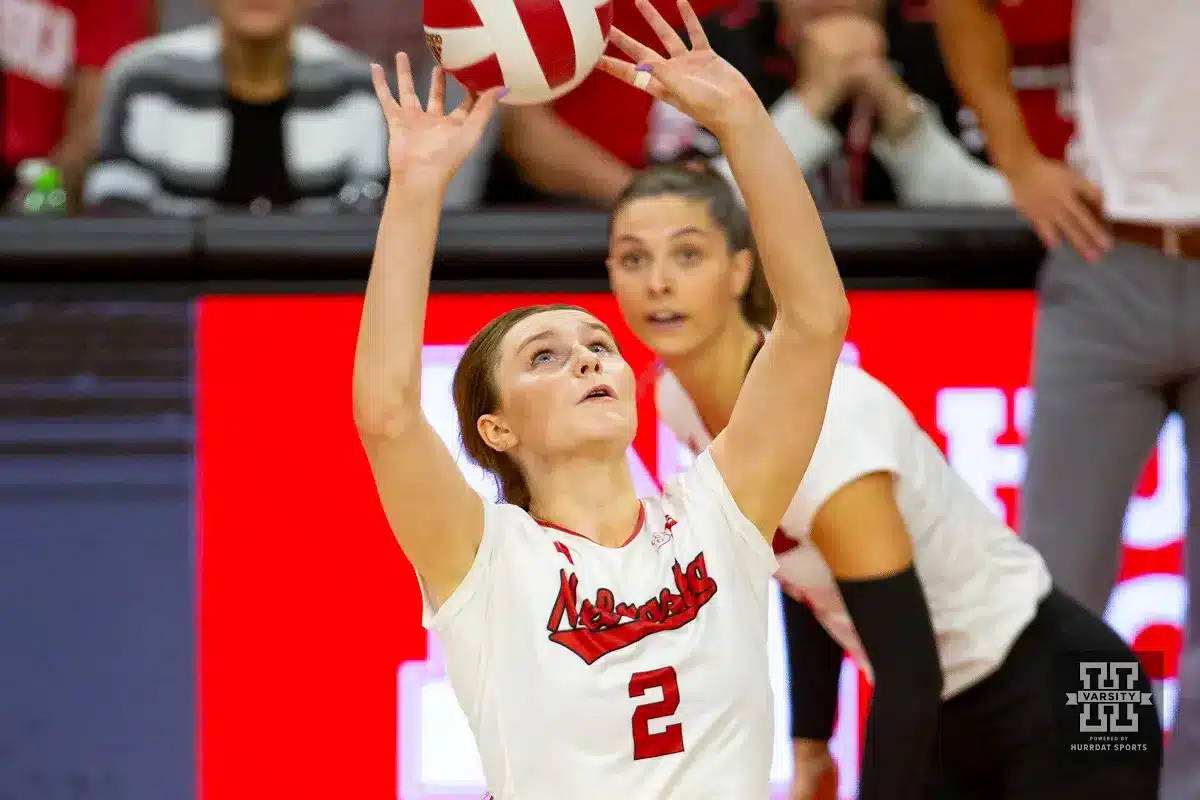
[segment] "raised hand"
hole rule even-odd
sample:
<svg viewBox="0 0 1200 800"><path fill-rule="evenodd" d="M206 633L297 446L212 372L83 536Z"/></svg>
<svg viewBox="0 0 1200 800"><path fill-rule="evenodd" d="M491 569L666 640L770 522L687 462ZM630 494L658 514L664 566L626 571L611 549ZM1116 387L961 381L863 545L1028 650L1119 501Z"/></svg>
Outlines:
<svg viewBox="0 0 1200 800"><path fill-rule="evenodd" d="M712 50L699 20L686 0L676 0L691 43L690 49L648 0L637 0L636 5L658 37L669 55L665 58L653 49L637 41L615 27L611 29L610 41L634 60L636 64L607 56L601 58L598 68L672 105L721 138L733 124L745 119L755 119L762 106L755 92L743 75Z"/></svg>
<svg viewBox="0 0 1200 800"><path fill-rule="evenodd" d="M1066 165L1033 152L1002 170L1011 185L1015 206L1029 222L1046 248L1056 248L1066 239L1086 260L1097 261L1111 246L1111 240L1100 220L1100 210L1103 200L1100 189Z"/></svg>
<svg viewBox="0 0 1200 800"><path fill-rule="evenodd" d="M373 64L371 68L374 87L388 125L389 137L388 157L393 184L417 184L445 189L470 152L479 141L495 109L501 90L490 90L481 96L469 95L460 106L448 114L444 110L445 76L440 66L434 69L427 106L423 110L416 93L408 56L402 52L396 55L398 97L393 97L381 65Z"/></svg>

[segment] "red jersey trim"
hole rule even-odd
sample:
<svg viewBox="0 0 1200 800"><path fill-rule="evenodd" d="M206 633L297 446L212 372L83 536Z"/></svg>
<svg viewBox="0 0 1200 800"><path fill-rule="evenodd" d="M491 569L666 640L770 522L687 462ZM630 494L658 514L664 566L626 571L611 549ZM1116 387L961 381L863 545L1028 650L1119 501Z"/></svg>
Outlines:
<svg viewBox="0 0 1200 800"><path fill-rule="evenodd" d="M635 394L638 399L643 399L649 394L655 392L658 379L666 369L665 365L661 360L657 360L650 367L643 371L636 381L636 389Z"/></svg>
<svg viewBox="0 0 1200 800"><path fill-rule="evenodd" d="M623 548L628 545L636 538L643 528L645 520L645 508L643 503L639 502L639 513L633 530L631 534L617 549ZM595 543L593 539L577 532L547 521L536 518L532 519L540 525L540 526L554 530L591 541Z"/></svg>

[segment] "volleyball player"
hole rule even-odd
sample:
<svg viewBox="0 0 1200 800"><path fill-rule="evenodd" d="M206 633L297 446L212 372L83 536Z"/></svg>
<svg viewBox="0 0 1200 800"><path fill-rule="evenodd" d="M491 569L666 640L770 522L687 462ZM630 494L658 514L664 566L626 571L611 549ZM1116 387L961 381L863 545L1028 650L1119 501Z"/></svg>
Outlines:
<svg viewBox="0 0 1200 800"><path fill-rule="evenodd" d="M373 77L390 128L390 182L364 305L354 370L354 411L384 511L404 552L416 569L426 601L425 623L439 635L451 684L475 735L488 785L499 799L763 798L768 794L773 735L766 630L770 577L777 567L769 541L799 483L818 436L848 314L844 291L803 177L751 88L738 72L713 54L690 7L679 2L693 44L691 50L644 0L638 4L670 53L667 59L614 30L611 36L646 68L614 60L604 67L677 106L719 135L758 230L764 267L781 299L779 316L723 433L689 471L667 486L661 498L638 500L625 454L636 428L635 380L606 328L583 309L564 306L520 308L494 319L470 342L454 379L454 395L466 450L499 477L507 504L489 504L474 492L421 410L422 329L442 194L456 169L477 141L496 102L494 92L445 115L442 75L436 73L427 110L418 105L406 57L398 56L399 100L393 98L377 65Z"/></svg>
<svg viewBox="0 0 1200 800"><path fill-rule="evenodd" d="M833 731L840 665L847 650L871 678L874 688L861 767L860 800L905 800L948 789L973 800L1059 798L1153 799L1157 792L1161 731L1146 758L1114 758L1067 769L1052 725L1063 700L1055 685L1055 654L1096 650L1131 659L1133 654L1106 624L1055 589L1043 561L977 498L891 390L859 368L840 364L835 371L824 426L800 487L782 520L778 578L787 592L810 605L809 624L791 625L794 685L797 799L814 797L822 769L832 764L826 745ZM770 295L758 269L750 226L729 185L714 172L666 165L643 172L623 191L612 216L608 268L613 291L631 328L661 359L655 390L660 414L677 437L700 455L722 434L758 366L773 313ZM764 452L775 451L775 436L789 436L790 419L760 439Z"/></svg>

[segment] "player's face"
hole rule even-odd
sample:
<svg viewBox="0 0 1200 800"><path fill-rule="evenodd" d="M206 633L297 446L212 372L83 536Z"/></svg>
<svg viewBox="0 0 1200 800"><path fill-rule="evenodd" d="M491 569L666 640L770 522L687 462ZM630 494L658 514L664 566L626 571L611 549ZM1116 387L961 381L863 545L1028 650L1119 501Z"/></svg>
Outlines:
<svg viewBox="0 0 1200 800"><path fill-rule="evenodd" d="M556 310L539 313L521 320L504 335L497 377L501 400L501 412L480 423L484 439L527 461L573 453L592 447L623 453L632 441L636 428L635 377L620 353L608 328L591 315L577 310Z"/></svg>
<svg viewBox="0 0 1200 800"><path fill-rule="evenodd" d="M698 351L729 325L740 320L739 299L747 286L752 262L750 252L730 253L726 235L711 217L706 202L670 195L634 200L615 213L607 263L611 287L628 324L641 341L662 358L683 357Z"/></svg>
<svg viewBox="0 0 1200 800"><path fill-rule="evenodd" d="M227 29L237 37L252 42L273 40L288 33L296 22L307 0L214 0L217 17Z"/></svg>

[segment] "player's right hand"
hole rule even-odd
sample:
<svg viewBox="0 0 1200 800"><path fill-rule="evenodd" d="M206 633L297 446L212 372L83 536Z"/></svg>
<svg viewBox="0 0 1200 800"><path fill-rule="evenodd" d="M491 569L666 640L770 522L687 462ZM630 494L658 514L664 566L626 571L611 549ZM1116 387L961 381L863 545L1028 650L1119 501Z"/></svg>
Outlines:
<svg viewBox="0 0 1200 800"><path fill-rule="evenodd" d="M636 6L660 40L668 55L665 59L659 52L634 39L615 27L610 29L610 41L636 62L637 66L623 59L601 56L598 68L670 104L722 139L734 127L749 123L753 124L767 115L756 93L744 76L712 49L700 22L687 0L676 0L690 43L689 47L648 0L636 0Z"/></svg>
<svg viewBox="0 0 1200 800"><path fill-rule="evenodd" d="M838 791L839 777L836 763L832 758L825 744L798 740L794 745L794 776L789 800L838 800Z"/></svg>
<svg viewBox="0 0 1200 800"><path fill-rule="evenodd" d="M388 155L392 184L413 187L421 186L444 191L461 165L480 139L496 107L500 90L492 89L480 96L470 95L448 115L444 109L445 77L440 66L434 69L427 106L423 109L416 93L408 56L401 52L396 57L398 96L393 96L381 66L374 63L371 68L373 84L388 126L389 138Z"/></svg>
<svg viewBox="0 0 1200 800"><path fill-rule="evenodd" d="M1066 165L1038 154L1030 154L1004 171L1012 191L1015 206L1030 223L1039 238L1047 248L1055 248L1065 240L1089 261L1095 261L1111 247L1111 239L1101 221L1102 196L1099 188Z"/></svg>

